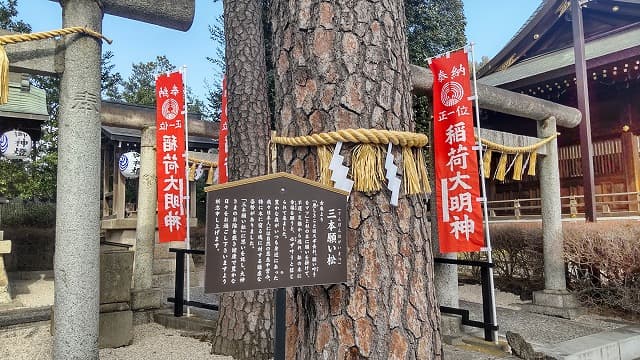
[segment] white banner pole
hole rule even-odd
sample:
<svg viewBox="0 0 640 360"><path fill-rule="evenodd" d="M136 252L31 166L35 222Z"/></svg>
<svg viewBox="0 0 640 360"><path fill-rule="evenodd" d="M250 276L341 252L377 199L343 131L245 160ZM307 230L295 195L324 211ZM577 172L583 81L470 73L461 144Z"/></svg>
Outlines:
<svg viewBox="0 0 640 360"><path fill-rule="evenodd" d="M187 68L185 64L180 71L183 77L184 115L185 143L184 159L185 161L185 177L186 181L184 202L186 217L186 231L185 248L189 250L190 248L190 206L191 202L190 197L189 172L190 170L188 161L189 147L188 116L187 81L186 82ZM186 254L185 258L186 262L186 300L190 302L190 254ZM186 305L187 312L187 316L190 316L190 306Z"/></svg>
<svg viewBox="0 0 640 360"><path fill-rule="evenodd" d="M488 200L486 190L484 167L481 163L484 157L481 139L481 131L479 111L476 70L474 52L474 44L472 41L469 46L471 54L474 97L475 116L478 138L477 143L479 154L479 165L481 181L481 187L483 199L483 213L485 230L487 261L492 264L491 239L489 227L488 206L487 204ZM495 298L495 293L493 273L493 268L489 268L490 298L492 310L492 321L495 326L497 323L497 318ZM498 339L494 331L494 339L497 344Z"/></svg>

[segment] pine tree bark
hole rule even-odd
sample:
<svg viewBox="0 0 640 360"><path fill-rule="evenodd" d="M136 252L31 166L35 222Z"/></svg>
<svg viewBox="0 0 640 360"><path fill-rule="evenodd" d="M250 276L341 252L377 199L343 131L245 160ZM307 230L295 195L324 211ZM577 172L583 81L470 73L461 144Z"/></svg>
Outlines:
<svg viewBox="0 0 640 360"><path fill-rule="evenodd" d="M439 324L439 314L433 283L433 262L428 221L422 197L404 197L397 208L389 206L389 195L384 191L377 193L352 193L349 202L348 253L349 281L345 284L297 288L288 291L287 319L287 359L437 359L442 357ZM272 20L274 35L274 53L276 98L276 131L284 136L295 136L358 127L398 130L412 130L414 126L411 109L411 88L405 29L403 0L366 1L274 0ZM315 151L305 147L284 147L279 150L279 169L312 179L317 180Z"/></svg>
<svg viewBox="0 0 640 360"><path fill-rule="evenodd" d="M224 2L225 35L226 39L226 67L228 102L227 110L229 127L228 156L229 179L232 181L266 174L268 167L267 149L270 136L270 117L267 99L265 54L262 21L262 3L257 0L232 0ZM273 355L273 295L271 290L228 293L221 295L219 317L215 335L212 341L212 352L232 356L238 360L270 359Z"/></svg>

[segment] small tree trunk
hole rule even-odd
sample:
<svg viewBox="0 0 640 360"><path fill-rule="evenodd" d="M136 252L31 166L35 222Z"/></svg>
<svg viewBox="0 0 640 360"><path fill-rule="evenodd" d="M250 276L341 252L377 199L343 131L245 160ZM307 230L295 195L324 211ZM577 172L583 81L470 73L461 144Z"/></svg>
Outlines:
<svg viewBox="0 0 640 360"><path fill-rule="evenodd" d="M262 19L262 2L255 0L233 0L224 2L224 10L226 45L226 71L228 87L229 156L228 161L230 181L266 174L268 161L267 153L270 128L270 118L267 99L265 58ZM213 352L232 356L236 359L270 359L273 355L273 296L271 290L228 293L221 296L218 324L212 344Z"/></svg>
<svg viewBox="0 0 640 360"><path fill-rule="evenodd" d="M433 284L433 258L429 236L429 225L422 197L404 197L397 208L390 206L387 191L375 193L351 193L349 206L348 253L349 281L345 284L289 289L287 316L287 359L436 359L441 357L438 309ZM318 0L274 0L273 17L276 100L276 129L282 136L296 136L348 128L376 128L396 130L412 130L411 89L405 33L404 9L402 0L391 0L380 2L354 1L322 2ZM279 153L279 169L316 180L317 176L315 151L305 147L282 147Z"/></svg>

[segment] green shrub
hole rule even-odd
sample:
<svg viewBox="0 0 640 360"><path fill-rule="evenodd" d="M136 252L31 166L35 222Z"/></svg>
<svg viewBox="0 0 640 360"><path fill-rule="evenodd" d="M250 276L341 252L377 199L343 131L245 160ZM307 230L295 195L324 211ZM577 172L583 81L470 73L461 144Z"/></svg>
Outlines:
<svg viewBox="0 0 640 360"><path fill-rule="evenodd" d="M17 202L3 205L0 205L0 220L2 227L17 226L48 227L55 226L56 205L52 203Z"/></svg>
<svg viewBox="0 0 640 360"><path fill-rule="evenodd" d="M4 227L4 238L12 241L12 246L11 253L4 255L5 264L7 267L7 271L40 271L53 269L53 263L55 243L55 227L51 227L14 226L10 227Z"/></svg>

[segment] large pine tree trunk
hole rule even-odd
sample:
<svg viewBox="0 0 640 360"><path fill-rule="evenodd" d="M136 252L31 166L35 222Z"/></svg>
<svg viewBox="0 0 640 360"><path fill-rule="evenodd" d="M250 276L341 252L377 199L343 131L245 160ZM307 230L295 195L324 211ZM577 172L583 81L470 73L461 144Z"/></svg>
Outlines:
<svg viewBox="0 0 640 360"><path fill-rule="evenodd" d="M268 166L267 150L270 133L270 118L267 99L264 41L262 22L262 3L257 0L230 0L224 2L224 10L226 45L226 71L228 87L229 156L228 161L230 181L266 174ZM271 358L273 353L273 296L271 290L228 293L221 296L219 318L215 336L212 342L213 352L232 356L236 359L258 360Z"/></svg>
<svg viewBox="0 0 640 360"><path fill-rule="evenodd" d="M348 243L349 282L345 284L289 289L287 316L287 359L436 359L441 357L439 316L433 283L433 264L428 221L423 200L417 197L404 197L397 208L390 206L387 191L376 193L352 193L349 206ZM276 129L282 136L296 136L348 128L377 128L395 130L412 130L411 87L405 33L403 0L365 1L274 0L273 15L275 80L276 86ZM279 152L279 169L312 179L317 179L315 151L304 147L283 147Z"/></svg>

